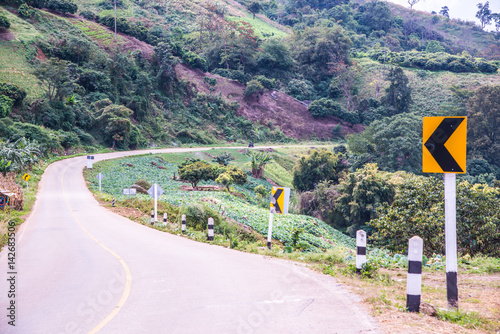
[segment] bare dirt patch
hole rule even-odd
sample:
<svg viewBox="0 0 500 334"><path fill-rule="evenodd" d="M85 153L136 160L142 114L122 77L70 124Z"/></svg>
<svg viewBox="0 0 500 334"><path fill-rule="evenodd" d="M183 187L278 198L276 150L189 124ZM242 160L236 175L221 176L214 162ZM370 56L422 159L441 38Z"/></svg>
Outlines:
<svg viewBox="0 0 500 334"><path fill-rule="evenodd" d="M224 99L231 102L236 102L241 105L237 113L255 123L266 125L270 122L279 127L284 134L291 137L301 139L331 139L334 127L340 124L342 128L342 134L344 135L360 131L362 128L353 128L350 124L333 117L319 120L312 117L305 104L290 96L278 91L272 90L259 95L248 98L244 96L245 85L240 82L209 73L204 73L200 70L192 69L186 65L182 64L176 66L176 72L178 77L187 81L191 82L198 92L202 92L208 94L221 94ZM217 84L213 92L210 91L208 85L202 81L205 76L217 79Z"/></svg>
<svg viewBox="0 0 500 334"><path fill-rule="evenodd" d="M0 26L0 41L10 41L15 39L15 35L8 30L9 29L1 28Z"/></svg>

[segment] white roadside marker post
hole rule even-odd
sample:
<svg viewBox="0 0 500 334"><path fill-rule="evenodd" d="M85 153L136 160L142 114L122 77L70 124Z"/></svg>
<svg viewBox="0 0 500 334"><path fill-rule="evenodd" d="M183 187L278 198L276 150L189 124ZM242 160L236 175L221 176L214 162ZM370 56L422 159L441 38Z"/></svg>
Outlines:
<svg viewBox="0 0 500 334"><path fill-rule="evenodd" d="M163 220L163 227L166 227L167 225L167 213L164 213Z"/></svg>
<svg viewBox="0 0 500 334"><path fill-rule="evenodd" d="M150 224L153 226L155 222L154 214L154 210L152 210L151 213L151 217Z"/></svg>
<svg viewBox="0 0 500 334"><path fill-rule="evenodd" d="M417 236L413 236L409 241L408 254L408 261L407 288L407 310L410 312L419 312L420 303L421 299L422 271L423 243L423 239Z"/></svg>
<svg viewBox="0 0 500 334"><path fill-rule="evenodd" d="M359 276L361 273L362 265L367 262L366 253L366 247L367 243L366 232L363 230L358 230L356 234L356 246L357 251L356 258L356 272Z"/></svg>
<svg viewBox="0 0 500 334"><path fill-rule="evenodd" d="M213 241L214 239L214 220L213 218L209 218L208 221L208 239L209 241Z"/></svg>
<svg viewBox="0 0 500 334"><path fill-rule="evenodd" d="M186 215L182 215L182 219L181 228L182 233L186 233Z"/></svg>
<svg viewBox="0 0 500 334"><path fill-rule="evenodd" d="M448 308L458 308L458 293L457 270L457 241L456 218L456 173L444 173L445 203L445 238L446 272L447 294Z"/></svg>

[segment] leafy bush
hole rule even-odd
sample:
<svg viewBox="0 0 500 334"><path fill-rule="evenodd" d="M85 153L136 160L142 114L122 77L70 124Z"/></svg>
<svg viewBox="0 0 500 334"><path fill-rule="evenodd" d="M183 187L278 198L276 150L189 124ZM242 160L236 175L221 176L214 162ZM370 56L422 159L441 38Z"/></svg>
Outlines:
<svg viewBox="0 0 500 334"><path fill-rule="evenodd" d="M78 6L71 1L65 0L49 0L45 2L45 7L49 9L58 11L62 13L67 13L74 14L78 11Z"/></svg>
<svg viewBox="0 0 500 334"><path fill-rule="evenodd" d="M227 166L228 165L230 161L234 160L234 158L231 153L224 152L214 157L212 161L217 163L221 165Z"/></svg>
<svg viewBox="0 0 500 334"><path fill-rule="evenodd" d="M206 76L203 78L203 82L207 84L212 87L215 87L217 84L217 79L215 78L213 78Z"/></svg>
<svg viewBox="0 0 500 334"><path fill-rule="evenodd" d="M2 27L8 29L10 28L10 22L5 14L1 11L0 12L0 27Z"/></svg>
<svg viewBox="0 0 500 334"><path fill-rule="evenodd" d="M214 210L204 205L197 203L192 203L182 208L182 213L186 215L186 226L198 231L206 231L208 228L208 218L214 218L214 230L216 233L219 232L219 227L223 221L222 217Z"/></svg>
<svg viewBox="0 0 500 334"><path fill-rule="evenodd" d="M134 184L139 186L146 190L150 189L152 185L151 184L151 183L146 180L142 179L138 179Z"/></svg>
<svg viewBox="0 0 500 334"><path fill-rule="evenodd" d="M342 155L336 155L324 149L320 150L315 149L311 151L310 155L301 157L294 167L293 176L293 184L296 190L303 191L314 189L319 182L324 181L332 181L337 184L346 168L342 161Z"/></svg>
<svg viewBox="0 0 500 334"><path fill-rule="evenodd" d="M288 95L290 95L301 101L308 100L316 100L317 93L313 86L311 82L307 80L301 80L293 79L288 83L286 91Z"/></svg>
<svg viewBox="0 0 500 334"><path fill-rule="evenodd" d="M254 80L256 80L261 83L262 86L267 89L273 89L275 86L275 79L269 79L262 75L261 75L254 77Z"/></svg>
<svg viewBox="0 0 500 334"><path fill-rule="evenodd" d="M34 14L35 16L36 11L35 9L26 4L21 4L18 9L18 13L21 18L26 19L31 18Z"/></svg>
<svg viewBox="0 0 500 334"><path fill-rule="evenodd" d="M80 16L84 17L85 19L90 20L92 21L96 19L97 16L96 15L94 12L86 10L87 11L84 11L80 12Z"/></svg>
<svg viewBox="0 0 500 334"><path fill-rule="evenodd" d="M344 118L342 117L345 113L345 111L341 105L337 102L330 99L323 98L314 101L309 105L308 109L311 113L312 116L316 118L325 117L330 115L335 117Z"/></svg>
<svg viewBox="0 0 500 334"><path fill-rule="evenodd" d="M204 72L208 71L208 68L206 60L195 53L191 51L184 51L181 58L185 63L194 68L198 68Z"/></svg>
<svg viewBox="0 0 500 334"><path fill-rule="evenodd" d="M248 82L244 92L244 95L247 97L251 96L255 94L259 94L263 92L265 88L264 87L259 81L255 80L252 80Z"/></svg>
<svg viewBox="0 0 500 334"><path fill-rule="evenodd" d="M0 118L3 118L9 116L12 110L12 106L14 105L14 101L10 98L4 95L0 95Z"/></svg>

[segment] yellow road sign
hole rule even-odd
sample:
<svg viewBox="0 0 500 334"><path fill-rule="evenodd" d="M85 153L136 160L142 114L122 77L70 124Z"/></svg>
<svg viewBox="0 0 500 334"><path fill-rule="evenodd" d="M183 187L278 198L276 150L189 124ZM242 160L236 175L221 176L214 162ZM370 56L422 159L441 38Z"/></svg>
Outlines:
<svg viewBox="0 0 500 334"><path fill-rule="evenodd" d="M22 176L22 178L23 180L28 181L29 180L31 176L26 173Z"/></svg>
<svg viewBox="0 0 500 334"><path fill-rule="evenodd" d="M278 187L273 187L272 190L272 194L270 207L271 209L275 208L276 213L280 214L284 214L288 213L289 201L290 192L290 188Z"/></svg>
<svg viewBox="0 0 500 334"><path fill-rule="evenodd" d="M422 164L424 173L466 173L466 146L467 124L467 117L423 117L423 155Z"/></svg>

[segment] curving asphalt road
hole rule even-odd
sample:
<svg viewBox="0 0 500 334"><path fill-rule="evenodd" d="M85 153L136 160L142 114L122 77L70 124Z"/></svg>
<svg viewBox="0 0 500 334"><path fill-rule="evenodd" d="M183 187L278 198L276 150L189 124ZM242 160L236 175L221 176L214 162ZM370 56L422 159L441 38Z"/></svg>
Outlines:
<svg viewBox="0 0 500 334"><path fill-rule="evenodd" d="M379 333L376 323L357 302L359 298L345 290L331 277L316 273L298 264L196 242L140 225L100 207L86 187L82 174L86 161L85 156L55 162L47 168L41 181L36 203L29 217L16 234L15 298L7 298L10 288L6 247L0 254L1 283L0 287L0 333L135 333L287 333ZM148 152L147 151L96 155L96 161L119 156ZM15 327L8 324L9 302L15 301ZM154 150L154 152L178 152L190 149Z"/></svg>

